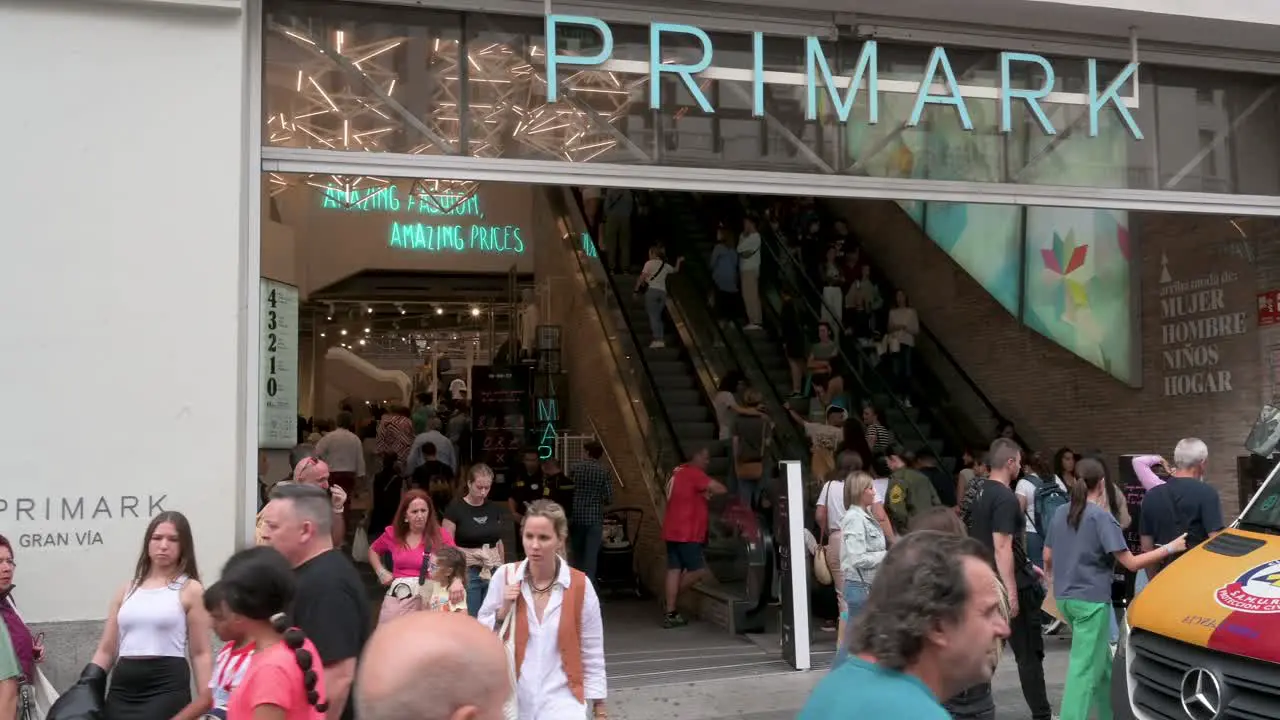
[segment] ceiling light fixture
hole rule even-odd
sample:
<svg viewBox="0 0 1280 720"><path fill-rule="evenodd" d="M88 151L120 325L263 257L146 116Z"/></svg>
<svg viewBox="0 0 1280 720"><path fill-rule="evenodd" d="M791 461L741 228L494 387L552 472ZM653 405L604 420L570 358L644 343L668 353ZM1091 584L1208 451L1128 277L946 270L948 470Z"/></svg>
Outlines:
<svg viewBox="0 0 1280 720"><path fill-rule="evenodd" d="M477 307L473 307L472 309L471 307L471 314L473 317L477 317L481 314L481 310Z"/></svg>

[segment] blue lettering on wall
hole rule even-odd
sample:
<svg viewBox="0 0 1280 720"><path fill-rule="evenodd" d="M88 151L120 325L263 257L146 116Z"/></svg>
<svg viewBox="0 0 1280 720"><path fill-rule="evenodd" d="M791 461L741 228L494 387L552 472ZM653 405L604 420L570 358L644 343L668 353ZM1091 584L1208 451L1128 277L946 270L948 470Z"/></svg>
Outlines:
<svg viewBox="0 0 1280 720"><path fill-rule="evenodd" d="M711 69L715 46L705 31L692 25L655 22L649 25L649 108L660 111L663 98L660 81L662 73L675 74L704 113L716 112L694 76ZM851 76L836 78L817 37L805 37L805 72L803 78L807 97L806 117L812 121L818 116L818 84L826 88L840 122L847 122L859 92L866 90L870 124L878 123L878 97L881 91L878 69L878 47L876 41L865 41ZM559 99L559 67L567 65L581 67L601 65L610 61L615 43L610 26L600 19L582 16L550 14L546 16L548 101L555 102ZM1058 133L1040 103L1053 93L1057 76L1047 58L1033 53L1001 52L999 84L996 97L1000 100L999 130L1010 132L1013 99L1025 102L1043 131L1051 136ZM915 87L915 104L907 125L918 126L926 104L954 106L961 126L968 131L974 129L965 97L991 98L988 90L978 94L959 85L944 47L933 47L927 69ZM1130 61L1101 91L1096 59L1087 59L1088 94L1066 94L1053 102L1086 106L1089 116L1091 138L1098 135L1099 113L1110 104L1130 133L1138 141L1144 137L1121 91L1135 82L1139 63ZM764 33L751 32L752 59L750 69L721 69L718 76L751 81L753 116L765 116L764 87L770 76L764 69ZM600 49L593 54L563 54L557 43L557 29L571 25L593 29L600 37ZM663 35L682 34L695 37L702 51L696 63L664 63L662 48ZM1039 65L1043 78L1040 88L1014 88L1013 63ZM773 81L791 85L801 84L793 73L781 80L775 72ZM940 94L933 94L935 79L946 90ZM914 92L899 86L891 92ZM848 83L843 95L836 86Z"/></svg>

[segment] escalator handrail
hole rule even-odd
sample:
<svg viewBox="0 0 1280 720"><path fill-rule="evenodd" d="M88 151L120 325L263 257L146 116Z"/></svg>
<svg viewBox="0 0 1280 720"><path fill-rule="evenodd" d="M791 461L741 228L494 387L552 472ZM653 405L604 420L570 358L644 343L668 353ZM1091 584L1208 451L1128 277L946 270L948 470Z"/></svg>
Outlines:
<svg viewBox="0 0 1280 720"><path fill-rule="evenodd" d="M960 363L926 324L922 321L918 320L919 329L950 366L998 422L1007 421L1008 416L1001 412L967 372ZM872 267L875 274L882 278L889 277L882 272L876 263L871 262L865 250L866 245L860 241L858 234L850 231L851 236L858 240L864 250L862 258L864 262ZM1018 436L1015 431L1015 440L1024 447L1030 447L1022 437ZM913 223L921 232L925 231L912 219Z"/></svg>
<svg viewBox="0 0 1280 720"><path fill-rule="evenodd" d="M798 278L801 292L792 293L804 309L822 321L822 294L803 267L796 264L795 259L782 248L782 241L767 223L761 223L756 227L762 238L761 247L769 254L778 270L777 277L780 284L784 284L786 277ZM872 375L881 386L880 390L902 414L910 428L925 448L933 454L939 453L929 444L929 439L912 417L908 409L889 384L880 374L858 351L853 353L856 362L850 358L844 347L846 337L839 313L844 308L836 308L831 311L836 327L833 333L838 353L845 366L849 368L858 383L867 394L869 400L874 394L863 373ZM816 309L806 301L805 290L820 303Z"/></svg>
<svg viewBox="0 0 1280 720"><path fill-rule="evenodd" d="M655 425L653 415L642 416L634 402L627 403L646 444L646 452L640 455L651 460L653 477L646 483L656 515L660 519L665 508L665 494L663 490L668 474L677 463L678 452L674 444L675 436L669 421L656 398L656 386L638 345L634 355L640 356L645 385L637 389L642 397L634 398L652 413L652 406L658 406L660 417L666 422ZM563 203L570 217L566 222L565 232L587 232L576 228L586 228L585 216L580 205L581 199L575 190L562 189L561 192L569 193L574 203ZM616 295L603 298L605 307L592 291L587 293L601 322L606 323L609 316L608 302L613 302L622 317L622 323L634 342L636 340ZM570 249L580 271L587 280L592 277L584 257L585 253ZM613 342L609 342L609 351L618 367L623 367L623 361L631 359L619 357ZM613 292L613 284L588 283L607 292ZM668 434L666 440L661 436L664 429ZM668 457L667 448L672 448L672 456ZM651 432L643 432L647 426ZM654 400L647 401L646 395Z"/></svg>
<svg viewBox="0 0 1280 720"><path fill-rule="evenodd" d="M807 442L800 444L798 435L790 422L781 422L785 417L775 417L769 414L775 437L775 448L788 452L790 456L803 458L807 456ZM703 272L683 274L687 282L699 285L693 291L705 295L710 289L710 268L700 252L686 253L684 267L690 267L691 261L689 254L693 255L692 264ZM768 379L768 373L742 329L738 328L740 344L744 348L759 376ZM705 324L714 335L712 342L718 341L728 349L729 343L724 328L711 316ZM772 382L766 382L767 388L760 388L778 409L784 408L785 400ZM726 353L734 367L726 369L718 378L723 378L728 371L734 369L745 373L747 369L736 354ZM688 312L681 303L673 303L684 319L688 324ZM672 236L680 230L668 226L667 236ZM699 354L704 354L700 341L695 340ZM686 339L686 347L693 347Z"/></svg>

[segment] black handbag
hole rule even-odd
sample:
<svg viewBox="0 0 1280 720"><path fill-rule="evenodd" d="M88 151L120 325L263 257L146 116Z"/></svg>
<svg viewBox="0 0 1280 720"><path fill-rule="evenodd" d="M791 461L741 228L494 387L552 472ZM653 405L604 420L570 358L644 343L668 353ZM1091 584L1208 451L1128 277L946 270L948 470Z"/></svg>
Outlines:
<svg viewBox="0 0 1280 720"><path fill-rule="evenodd" d="M104 669L91 663L85 667L76 683L60 696L51 708L47 716L47 720L104 720L104 710L107 673Z"/></svg>

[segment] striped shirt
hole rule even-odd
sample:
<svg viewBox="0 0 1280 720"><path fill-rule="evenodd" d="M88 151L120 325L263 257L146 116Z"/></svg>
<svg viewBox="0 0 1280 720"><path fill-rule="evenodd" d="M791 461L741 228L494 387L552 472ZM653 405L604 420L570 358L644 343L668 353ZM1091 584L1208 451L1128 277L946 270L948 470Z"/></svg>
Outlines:
<svg viewBox="0 0 1280 720"><path fill-rule="evenodd" d="M896 437L890 430L880 423L874 423L866 427L866 434L872 436L873 440L870 444L872 453L877 453L887 451L896 441Z"/></svg>
<svg viewBox="0 0 1280 720"><path fill-rule="evenodd" d="M213 709L225 709L228 704L231 694L242 682L248 669L254 650L253 642L236 648L234 643L228 642L218 653L208 687L212 690Z"/></svg>

